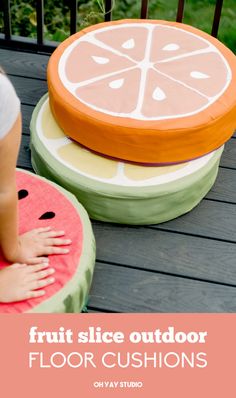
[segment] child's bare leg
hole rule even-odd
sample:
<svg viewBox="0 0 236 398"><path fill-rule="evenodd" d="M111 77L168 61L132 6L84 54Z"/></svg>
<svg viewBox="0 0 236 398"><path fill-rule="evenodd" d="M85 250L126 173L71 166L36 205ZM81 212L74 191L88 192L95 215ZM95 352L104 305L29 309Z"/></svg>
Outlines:
<svg viewBox="0 0 236 398"><path fill-rule="evenodd" d="M3 268L0 272L0 302L5 303L9 303L42 296L46 293L43 288L55 282L55 278L51 276L55 271L53 268L48 268L49 264L41 261L42 262L35 265L18 264L14 264L10 266Z"/></svg>

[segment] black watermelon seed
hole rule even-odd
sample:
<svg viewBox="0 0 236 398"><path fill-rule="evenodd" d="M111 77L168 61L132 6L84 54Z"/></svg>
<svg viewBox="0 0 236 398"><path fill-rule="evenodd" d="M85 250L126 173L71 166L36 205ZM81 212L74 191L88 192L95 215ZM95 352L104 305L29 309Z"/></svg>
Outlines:
<svg viewBox="0 0 236 398"><path fill-rule="evenodd" d="M55 213L53 212L47 212L45 213L39 217L39 220L42 220L51 219L55 217Z"/></svg>
<svg viewBox="0 0 236 398"><path fill-rule="evenodd" d="M28 191L24 189L20 189L22 190L18 191L18 198L19 200L23 199L29 195Z"/></svg>

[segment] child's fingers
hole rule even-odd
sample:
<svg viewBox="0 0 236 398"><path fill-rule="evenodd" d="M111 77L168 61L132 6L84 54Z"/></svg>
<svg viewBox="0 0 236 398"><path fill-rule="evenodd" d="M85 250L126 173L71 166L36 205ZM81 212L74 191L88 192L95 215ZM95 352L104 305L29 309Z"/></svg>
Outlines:
<svg viewBox="0 0 236 398"><path fill-rule="evenodd" d="M47 227L43 227L35 229L34 230L35 233L42 233L50 231L52 228L53 227L49 226Z"/></svg>
<svg viewBox="0 0 236 398"><path fill-rule="evenodd" d="M60 237L65 235L65 231L61 230L60 231L56 231L52 230L54 231L50 231L42 233L41 232L41 236L47 238L53 238Z"/></svg>
<svg viewBox="0 0 236 398"><path fill-rule="evenodd" d="M28 264L27 269L29 273L33 273L34 274L39 272L39 271L47 269L49 265L49 263L40 263L42 264L33 265L29 265Z"/></svg>
<svg viewBox="0 0 236 398"><path fill-rule="evenodd" d="M69 245L73 242L69 239L65 239L55 238L53 239L49 239L45 240L45 244L48 246L58 246Z"/></svg>
<svg viewBox="0 0 236 398"><path fill-rule="evenodd" d="M7 268L18 269L27 267L27 264L24 264L17 263L13 264Z"/></svg>
<svg viewBox="0 0 236 398"><path fill-rule="evenodd" d="M51 277L47 278L39 280L33 281L30 286L31 290L33 290L40 289L49 285L55 282L55 278L54 277Z"/></svg>
<svg viewBox="0 0 236 398"><path fill-rule="evenodd" d="M35 273L33 273L32 278L32 280L38 280L48 277L48 276L53 274L54 272L55 274L55 269L51 268L50 269L44 270L39 271Z"/></svg>
<svg viewBox="0 0 236 398"><path fill-rule="evenodd" d="M49 263L49 259L46 257L34 257L36 258L32 258L27 261L27 264L30 265L39 265L37 264L41 265L44 264L48 265Z"/></svg>
<svg viewBox="0 0 236 398"><path fill-rule="evenodd" d="M68 254L70 250L66 248L67 249L55 246L51 246L53 247L45 247L45 251L48 255L61 254Z"/></svg>
<svg viewBox="0 0 236 398"><path fill-rule="evenodd" d="M23 295L25 296L20 299L23 300L33 298L41 297L41 296L45 295L45 290L41 290L42 289L38 290L30 290Z"/></svg>

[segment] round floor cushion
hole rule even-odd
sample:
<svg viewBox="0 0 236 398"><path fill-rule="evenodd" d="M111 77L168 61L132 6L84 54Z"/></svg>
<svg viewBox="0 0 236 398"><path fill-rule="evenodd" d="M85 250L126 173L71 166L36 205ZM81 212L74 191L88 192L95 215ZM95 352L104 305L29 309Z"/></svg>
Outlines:
<svg viewBox="0 0 236 398"><path fill-rule="evenodd" d="M236 56L215 38L195 28L183 24L164 21L122 20L113 22L99 24L85 29L64 41L51 56L48 68L48 83L51 109L58 123L66 134L85 146L99 153L120 159L143 163L178 163L197 158L217 149L227 141L236 127Z"/></svg>
<svg viewBox="0 0 236 398"><path fill-rule="evenodd" d="M51 112L48 98L46 94L40 101L34 111L31 123L31 141L32 163L34 171L55 181L75 194L78 199L85 207L92 218L104 221L131 224L152 224L167 221L187 212L197 205L206 194L214 183L218 170L218 165L223 148L205 156L187 163L176 165L159 167L141 166L122 162L102 157L86 149L66 136L57 124Z"/></svg>
<svg viewBox="0 0 236 398"><path fill-rule="evenodd" d="M51 226L56 230L64 230L67 238L72 240L69 254L57 255L50 256L50 266L55 269L55 283L45 288L46 293L44 296L16 303L6 304L0 303L0 313L12 313L35 312L47 313L80 312L87 302L88 294L92 279L95 260L95 247L94 238L90 222L86 212L73 195L69 193L55 184L33 174L19 170L17 172L17 182L19 202L20 233L37 228ZM1 256L0 258L0 268L9 265Z"/></svg>

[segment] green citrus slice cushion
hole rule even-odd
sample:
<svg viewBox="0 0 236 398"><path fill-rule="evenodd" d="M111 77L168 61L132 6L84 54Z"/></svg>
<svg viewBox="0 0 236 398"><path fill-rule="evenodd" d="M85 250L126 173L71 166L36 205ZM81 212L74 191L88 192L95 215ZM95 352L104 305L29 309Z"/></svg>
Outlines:
<svg viewBox="0 0 236 398"><path fill-rule="evenodd" d="M32 162L33 167L36 172L58 183L73 193L85 207L92 218L104 221L131 224L151 224L163 222L169 220L187 212L197 205L206 194L214 183L218 170L219 162L223 148L191 162L168 166L156 167L141 166L114 160L102 157L84 148L66 136L56 122L51 111L47 94L39 102L34 111L31 122L31 140Z"/></svg>
<svg viewBox="0 0 236 398"><path fill-rule="evenodd" d="M77 33L59 45L50 58L48 69L48 85L51 109L58 123L66 134L83 145L99 153L116 158L140 163L153 164L181 163L204 155L218 148L228 140L236 128L236 56L215 38L193 27L186 25L167 21L137 20L122 20L95 25Z"/></svg>
<svg viewBox="0 0 236 398"><path fill-rule="evenodd" d="M66 237L72 240L69 254L57 255L50 256L50 266L55 269L55 283L45 288L46 293L44 296L15 303L7 304L0 303L0 313L12 313L35 312L47 313L80 312L87 301L90 286L92 281L95 259L95 243L90 221L86 212L73 195L57 185L31 173L19 170L17 172L17 184L19 200L19 228L21 233L37 228L51 226L56 230L65 230ZM0 255L0 268L9 265Z"/></svg>

